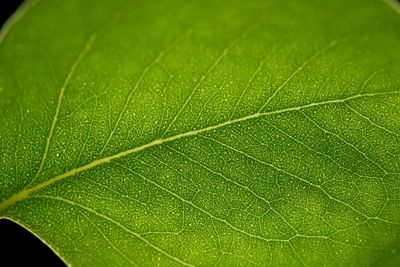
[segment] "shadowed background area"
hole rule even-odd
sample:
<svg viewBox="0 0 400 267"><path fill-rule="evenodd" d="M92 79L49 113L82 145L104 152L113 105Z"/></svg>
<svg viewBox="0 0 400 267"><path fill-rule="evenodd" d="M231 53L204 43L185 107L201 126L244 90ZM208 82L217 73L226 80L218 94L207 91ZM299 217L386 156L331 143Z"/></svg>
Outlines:
<svg viewBox="0 0 400 267"><path fill-rule="evenodd" d="M1 239L0 244L1 257L3 266L24 266L27 262L31 266L44 266L61 267L66 266L49 248L33 235L23 228L11 221L2 219L0 222L0 235ZM16 259L15 255L20 255Z"/></svg>
<svg viewBox="0 0 400 267"><path fill-rule="evenodd" d="M1 1L0 4L0 26L2 26L9 17L18 7L24 1L20 0L7 0L5 1Z"/></svg>

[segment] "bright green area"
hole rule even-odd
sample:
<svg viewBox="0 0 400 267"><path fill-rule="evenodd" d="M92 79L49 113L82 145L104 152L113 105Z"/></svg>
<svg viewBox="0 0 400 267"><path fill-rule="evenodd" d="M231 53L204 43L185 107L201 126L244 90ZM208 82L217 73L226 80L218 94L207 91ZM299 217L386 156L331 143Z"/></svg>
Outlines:
<svg viewBox="0 0 400 267"><path fill-rule="evenodd" d="M213 0L130 1L114 0L37 0L26 3L2 30L0 40L0 216L17 222L36 234L71 266L171 266L176 265L267 266L333 266L400 265L400 14L395 2L372 0L304 0L217 1Z"/></svg>

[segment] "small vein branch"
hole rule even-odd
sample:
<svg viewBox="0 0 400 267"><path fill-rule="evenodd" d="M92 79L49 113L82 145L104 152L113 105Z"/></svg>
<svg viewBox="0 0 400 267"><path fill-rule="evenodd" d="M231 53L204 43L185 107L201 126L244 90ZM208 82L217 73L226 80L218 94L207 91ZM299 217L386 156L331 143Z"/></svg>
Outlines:
<svg viewBox="0 0 400 267"><path fill-rule="evenodd" d="M182 133L168 137L154 140L146 144L134 148L119 152L119 153L96 160L92 161L92 162L77 168L71 170L36 185L30 188L26 187L26 188L0 203L0 211L5 210L17 202L21 201L29 197L29 195L66 178L70 177L109 162L143 150L187 137L198 135L205 132L209 132L221 128L260 117L290 112L299 111L310 108L332 104L342 104L352 100L368 97L374 97L388 95L396 95L400 93L400 91L391 91L393 92L370 93L353 95L346 98L329 100L320 102L316 102L303 105L266 112L259 112L239 118L233 120L229 120L215 125Z"/></svg>
<svg viewBox="0 0 400 267"><path fill-rule="evenodd" d="M76 71L83 59L91 49L96 39L96 35L92 34L89 38L85 46L76 59L71 68L60 90L57 103L56 109L53 118L50 130L46 141L45 150L42 157L39 168L36 173L34 179L26 186L28 187L36 181L42 170L48 154L49 148L52 138L54 134L55 127L58 119L65 91L65 90Z"/></svg>

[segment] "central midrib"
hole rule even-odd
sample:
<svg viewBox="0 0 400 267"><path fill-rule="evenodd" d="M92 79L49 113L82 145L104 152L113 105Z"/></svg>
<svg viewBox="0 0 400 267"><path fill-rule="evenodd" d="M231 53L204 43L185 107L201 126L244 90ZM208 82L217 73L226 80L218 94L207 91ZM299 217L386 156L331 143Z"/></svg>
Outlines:
<svg viewBox="0 0 400 267"><path fill-rule="evenodd" d="M120 152L119 153L95 160L87 164L77 168L71 169L71 170L60 175L58 175L32 187L16 193L7 199L0 203L0 211L8 208L16 203L25 199L31 194L66 178L73 176L77 174L91 169L102 164L107 163L111 161L146 149L158 145L187 137L196 135L213 130L234 124L264 116L300 110L324 105L341 103L363 97L372 97L381 95L398 94L400 93L400 91L392 91L390 92L358 94L342 99L337 99L311 103L299 106L292 107L266 112L259 112L231 120L226 121L218 124L195 130L193 130L165 138L157 139L137 147Z"/></svg>

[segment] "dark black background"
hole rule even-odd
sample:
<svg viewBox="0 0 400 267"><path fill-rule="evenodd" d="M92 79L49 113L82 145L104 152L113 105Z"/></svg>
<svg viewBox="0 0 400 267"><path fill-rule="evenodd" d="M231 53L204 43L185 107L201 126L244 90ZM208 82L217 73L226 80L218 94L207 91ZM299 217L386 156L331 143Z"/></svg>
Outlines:
<svg viewBox="0 0 400 267"><path fill-rule="evenodd" d="M3 24L7 19L17 8L23 1L21 0L1 0L0 3L0 26L3 25Z"/></svg>
<svg viewBox="0 0 400 267"><path fill-rule="evenodd" d="M34 266L53 267L62 267L66 266L49 248L33 235L20 226L8 220L1 219L0 222L0 265L4 267ZM0 27L7 20L23 1L21 0L0 0Z"/></svg>

